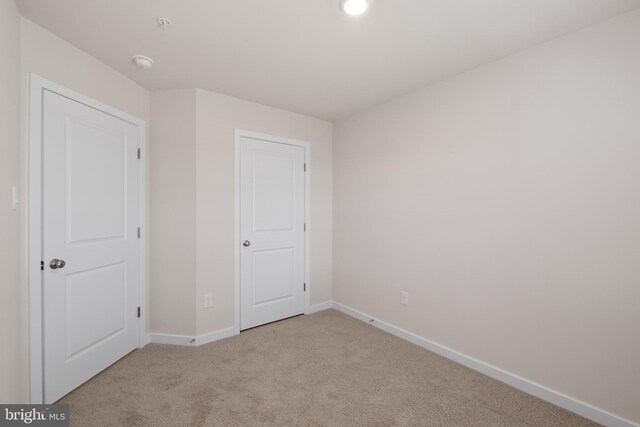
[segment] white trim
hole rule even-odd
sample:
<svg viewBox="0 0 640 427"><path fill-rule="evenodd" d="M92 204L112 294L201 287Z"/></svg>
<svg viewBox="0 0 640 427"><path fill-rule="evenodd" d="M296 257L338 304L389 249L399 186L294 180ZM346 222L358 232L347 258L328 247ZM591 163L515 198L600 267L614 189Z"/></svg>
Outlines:
<svg viewBox="0 0 640 427"><path fill-rule="evenodd" d="M229 328L213 332L198 336L192 336L171 334L155 333L148 334L146 337L149 343L188 346L197 346L202 345L238 335L239 331L238 332L235 326ZM308 306L305 312L306 315L333 308L334 304L331 300L317 305Z"/></svg>
<svg viewBox="0 0 640 427"><path fill-rule="evenodd" d="M327 302L316 304L311 306L307 306L305 313L307 315L333 308L333 302L331 301L327 301Z"/></svg>
<svg viewBox="0 0 640 427"><path fill-rule="evenodd" d="M30 388L30 400L32 404L43 403L43 379L42 314L42 273L41 269L42 253L42 120L43 103L42 98L43 90L48 90L124 120L138 127L140 134L140 148L146 153L146 125L145 121L99 102L29 72L29 85L28 162L27 166L28 174L28 258L27 262L29 298ZM140 269L140 306L143 314L139 323L139 349L147 343L146 328L146 273L145 269L146 247L146 227L145 214L146 192L146 164L141 160L139 166L139 223L143 233L139 243Z"/></svg>
<svg viewBox="0 0 640 427"><path fill-rule="evenodd" d="M168 334L152 333L149 334L150 338L150 342L154 344L176 345L185 346L191 346L194 339L196 338L192 336Z"/></svg>
<svg viewBox="0 0 640 427"><path fill-rule="evenodd" d="M240 251L240 220L239 216L240 208L240 153L239 132L236 128L234 136L234 330L238 335L240 332L240 259L239 255Z"/></svg>
<svg viewBox="0 0 640 427"><path fill-rule="evenodd" d="M198 336L192 336L154 333L150 334L150 343L163 344L185 346L199 346L237 335L238 334L233 326L229 328L213 332Z"/></svg>
<svg viewBox="0 0 640 427"><path fill-rule="evenodd" d="M311 192L310 185L311 164L310 157L310 143L293 139L252 132L239 129L235 129L234 134L234 325L236 333L240 333L240 222L239 218L240 206L240 139L243 137L277 143L297 146L305 148L305 162L306 166L305 181L305 221L306 225L305 240L305 281L306 285L304 313L307 313L307 309L310 305L311 282L310 279L310 240L311 232L310 209Z"/></svg>
<svg viewBox="0 0 640 427"><path fill-rule="evenodd" d="M238 335L236 332L234 326L229 328L212 332L199 336L195 338L196 342L192 344L197 346L206 344L227 338Z"/></svg>
<svg viewBox="0 0 640 427"><path fill-rule="evenodd" d="M39 77L29 74L30 89L29 96L29 117L28 178L28 256L27 265L28 269L29 299L30 385L30 403L37 404L44 402L43 389L42 322L42 275L41 271L42 251L41 243L42 239L41 218L42 207L41 192L42 160L41 144L42 118L42 89L45 84Z"/></svg>
<svg viewBox="0 0 640 427"><path fill-rule="evenodd" d="M546 401L601 424L611 427L640 427L638 424L544 386L484 362L419 336L340 303L333 302L333 308L352 317L372 325L382 330L472 369Z"/></svg>
<svg viewBox="0 0 640 427"><path fill-rule="evenodd" d="M143 343L142 347L146 346L146 345L151 343L151 335L152 334L146 333L143 338L142 344Z"/></svg>
<svg viewBox="0 0 640 427"><path fill-rule="evenodd" d="M139 305L141 309L141 316L139 322L139 341L138 348L142 348L149 343L149 338L147 332L147 325L148 315L146 303L146 250L148 230L146 226L146 191L147 155L146 124L143 120L137 119L140 123L138 124L140 143L139 147L141 150L139 162L139 170L138 217L138 223L141 230L141 235L138 240L139 248L139 274L140 288Z"/></svg>

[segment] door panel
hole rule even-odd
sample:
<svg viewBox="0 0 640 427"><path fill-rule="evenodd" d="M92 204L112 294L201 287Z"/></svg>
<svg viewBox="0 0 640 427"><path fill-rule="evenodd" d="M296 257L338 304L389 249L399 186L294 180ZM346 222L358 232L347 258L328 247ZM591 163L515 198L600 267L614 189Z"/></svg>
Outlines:
<svg viewBox="0 0 640 427"><path fill-rule="evenodd" d="M290 154L274 153L262 150L254 150L253 155L253 179L254 187L253 191L254 221L253 228L255 232L261 232L293 230L294 225L294 204L295 200L294 177L294 160Z"/></svg>
<svg viewBox="0 0 640 427"><path fill-rule="evenodd" d="M137 316L140 295L138 241L138 171L137 150L140 144L137 126L116 117L73 100L45 90L43 97L43 258L45 262L43 275L44 389L46 402L54 402L137 347L139 343L139 320ZM49 264L52 259L65 260L64 268L52 268Z"/></svg>
<svg viewBox="0 0 640 427"><path fill-rule="evenodd" d="M240 240L250 242L249 246L241 245L240 268L241 330L304 313L305 238L304 231L305 207L305 180L304 165L305 151L303 147L244 137L240 141Z"/></svg>
<svg viewBox="0 0 640 427"><path fill-rule="evenodd" d="M111 266L94 268L90 270L66 275L66 295L67 303L66 316L67 360L82 351L94 345L101 343L104 339L124 330L125 322L125 313L126 263L121 263ZM100 301L100 304L88 304L89 301ZM84 326L91 325L91 329Z"/></svg>
<svg viewBox="0 0 640 427"><path fill-rule="evenodd" d="M67 214L68 243L78 243L90 240L124 238L126 233L127 149L128 141L125 135L98 128L94 125L71 118L67 118L66 160ZM93 196L99 194L99 198Z"/></svg>
<svg viewBox="0 0 640 427"><path fill-rule="evenodd" d="M252 286L254 307L265 303L269 303L289 298L294 298L295 271L294 267L295 257L295 248L282 248L273 250L253 251L253 277Z"/></svg>

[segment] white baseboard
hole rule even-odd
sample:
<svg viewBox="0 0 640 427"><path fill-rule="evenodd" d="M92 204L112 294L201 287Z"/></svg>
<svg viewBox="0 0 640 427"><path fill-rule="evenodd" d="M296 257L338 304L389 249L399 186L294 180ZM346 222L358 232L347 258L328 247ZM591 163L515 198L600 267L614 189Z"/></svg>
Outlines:
<svg viewBox="0 0 640 427"><path fill-rule="evenodd" d="M197 346L209 343L233 336L237 334L236 329L232 327L222 330L213 332L198 336L192 336L168 334L152 333L150 335L150 343L186 346Z"/></svg>
<svg viewBox="0 0 640 427"><path fill-rule="evenodd" d="M139 348L142 348L148 344L151 343L151 335L148 333L142 337L141 342L139 346Z"/></svg>
<svg viewBox="0 0 640 427"><path fill-rule="evenodd" d="M166 334L156 333L150 333L150 342L156 344L165 344L174 345L189 346L193 345L192 343L195 339L195 337L183 335Z"/></svg>
<svg viewBox="0 0 640 427"><path fill-rule="evenodd" d="M640 427L638 424L546 387L456 351L421 337L337 302L333 302L332 306L339 311L352 317L370 324L389 333L470 368L558 406L589 419L609 427Z"/></svg>
<svg viewBox="0 0 640 427"><path fill-rule="evenodd" d="M216 331L199 336L195 338L195 343L191 345L199 346L234 336L238 334L235 328L231 327L223 330Z"/></svg>
<svg viewBox="0 0 640 427"><path fill-rule="evenodd" d="M239 332L233 327L222 330L213 332L199 336L193 336L170 334L155 333L147 334L146 342L144 342L142 346L150 343L187 346L197 346L220 340L226 338L237 335ZM310 306L306 309L305 314L311 314L328 309L333 308L333 301L328 301L326 302Z"/></svg>
<svg viewBox="0 0 640 427"><path fill-rule="evenodd" d="M232 327L222 330L213 332L199 336L193 336L170 334L155 333L147 334L147 341L141 346L143 346L149 343L175 345L186 346L197 346L220 340L226 338L234 336L239 334L236 328ZM314 305L307 308L305 314L311 314L328 309L333 308L333 301L329 301Z"/></svg>
<svg viewBox="0 0 640 427"><path fill-rule="evenodd" d="M305 314L311 314L328 309L333 308L333 301L328 301L323 303L312 305L306 308Z"/></svg>

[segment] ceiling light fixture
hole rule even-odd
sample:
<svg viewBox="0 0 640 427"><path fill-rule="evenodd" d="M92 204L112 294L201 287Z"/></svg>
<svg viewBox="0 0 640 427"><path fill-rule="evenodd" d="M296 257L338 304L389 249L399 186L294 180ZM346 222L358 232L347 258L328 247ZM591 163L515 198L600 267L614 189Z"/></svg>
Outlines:
<svg viewBox="0 0 640 427"><path fill-rule="evenodd" d="M339 0L339 4L342 11L349 15L354 16L361 15L367 11L369 5L367 0Z"/></svg>
<svg viewBox="0 0 640 427"><path fill-rule="evenodd" d="M150 57L143 55L134 55L133 58L133 62L139 67L145 69L150 69L154 62Z"/></svg>

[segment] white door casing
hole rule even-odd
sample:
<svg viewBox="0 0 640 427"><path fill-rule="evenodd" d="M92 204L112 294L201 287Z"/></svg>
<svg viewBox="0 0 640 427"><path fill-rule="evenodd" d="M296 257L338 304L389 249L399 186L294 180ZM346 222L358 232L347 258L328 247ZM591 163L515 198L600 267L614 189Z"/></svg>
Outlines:
<svg viewBox="0 0 640 427"><path fill-rule="evenodd" d="M304 313L306 304L307 261L306 254L307 189L306 182L306 157L308 148L303 144L290 144L292 140L239 132L236 141L237 149L238 209L237 213L239 226L238 235L240 241L238 246L239 270L240 330L245 329Z"/></svg>
<svg viewBox="0 0 640 427"><path fill-rule="evenodd" d="M30 178L34 175L34 155L41 154L41 186L30 185L31 210L39 209L40 215L30 211L30 267L34 264L36 251L40 251L38 263L44 261L38 280L30 268L30 292L35 295L40 287L41 300L30 296L31 320L36 322L39 308L41 323L31 325L32 402L54 402L131 351L143 345L144 322L139 316L144 301L143 242L138 236L144 212L143 163L138 158L138 151L144 143L144 122L97 103L66 90L32 75L32 91L39 91L40 117L32 111L31 120L40 120L40 153L30 153ZM49 264L56 259L65 261L64 267L58 268ZM38 234L42 244L33 240ZM38 126L29 125L32 132ZM41 371L36 370L40 361ZM37 348L38 337L41 345Z"/></svg>

